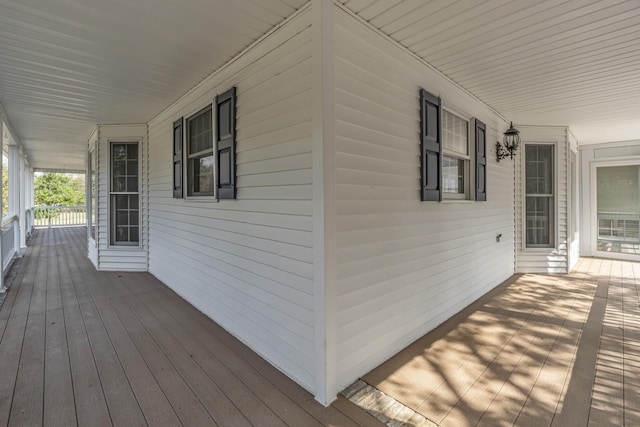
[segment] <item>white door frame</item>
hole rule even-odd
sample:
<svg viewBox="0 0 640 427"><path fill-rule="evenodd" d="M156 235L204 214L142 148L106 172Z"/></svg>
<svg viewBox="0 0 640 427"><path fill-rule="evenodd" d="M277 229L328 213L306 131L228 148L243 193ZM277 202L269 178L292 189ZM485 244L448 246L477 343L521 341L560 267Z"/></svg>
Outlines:
<svg viewBox="0 0 640 427"><path fill-rule="evenodd" d="M640 255L626 254L614 252L606 252L598 251L598 229L597 206L597 168L601 167L624 166L640 166L640 159L631 159L629 160L614 160L592 161L590 167L590 188L591 198L590 202L591 222L590 226L591 248L591 254L598 257L609 258L624 260L639 261Z"/></svg>

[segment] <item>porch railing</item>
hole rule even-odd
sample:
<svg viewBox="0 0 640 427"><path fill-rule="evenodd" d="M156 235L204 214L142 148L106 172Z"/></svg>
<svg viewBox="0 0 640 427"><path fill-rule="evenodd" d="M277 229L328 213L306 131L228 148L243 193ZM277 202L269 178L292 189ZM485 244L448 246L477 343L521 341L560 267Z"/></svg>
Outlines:
<svg viewBox="0 0 640 427"><path fill-rule="evenodd" d="M77 226L86 225L86 206L35 206L33 209L33 227L38 228L62 227L69 226Z"/></svg>
<svg viewBox="0 0 640 427"><path fill-rule="evenodd" d="M598 239L603 240L631 242L640 242L640 217L637 213L617 212L597 212L598 224Z"/></svg>

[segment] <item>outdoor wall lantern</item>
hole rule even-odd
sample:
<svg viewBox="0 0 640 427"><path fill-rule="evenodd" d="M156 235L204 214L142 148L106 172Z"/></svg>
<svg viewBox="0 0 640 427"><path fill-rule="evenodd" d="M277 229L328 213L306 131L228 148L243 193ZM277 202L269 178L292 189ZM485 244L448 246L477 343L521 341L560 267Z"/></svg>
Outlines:
<svg viewBox="0 0 640 427"><path fill-rule="evenodd" d="M513 127L512 121L508 130L504 132L504 136L502 144L498 140L496 143L496 148L497 160L498 162L502 159L509 157L513 159L516 153L518 147L520 143L519 131Z"/></svg>

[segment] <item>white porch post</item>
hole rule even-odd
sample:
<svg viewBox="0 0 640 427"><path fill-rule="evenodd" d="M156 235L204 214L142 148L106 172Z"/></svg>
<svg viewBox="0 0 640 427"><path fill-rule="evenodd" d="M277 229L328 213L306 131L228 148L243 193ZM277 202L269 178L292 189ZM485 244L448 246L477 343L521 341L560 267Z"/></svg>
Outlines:
<svg viewBox="0 0 640 427"><path fill-rule="evenodd" d="M26 201L26 205L29 210L28 227L27 231L28 235L31 235L33 231L34 217L33 206L34 208L34 172L32 168L28 166L26 174L27 183L26 186L26 195L27 193Z"/></svg>
<svg viewBox="0 0 640 427"><path fill-rule="evenodd" d="M19 162L20 166L19 173L19 183L18 206L18 223L19 239L16 239L16 249L19 255L24 255L26 252L26 235L27 231L26 226L26 203L27 189L26 182L27 184L26 171L27 167L25 158L23 153L19 153L20 155Z"/></svg>
<svg viewBox="0 0 640 427"><path fill-rule="evenodd" d="M8 146L9 161L9 181L8 202L9 208L8 215L15 218L12 224L14 235L14 250L18 253L20 246L20 235L19 226L16 226L16 219L19 218L20 204L20 153L19 146L12 144Z"/></svg>

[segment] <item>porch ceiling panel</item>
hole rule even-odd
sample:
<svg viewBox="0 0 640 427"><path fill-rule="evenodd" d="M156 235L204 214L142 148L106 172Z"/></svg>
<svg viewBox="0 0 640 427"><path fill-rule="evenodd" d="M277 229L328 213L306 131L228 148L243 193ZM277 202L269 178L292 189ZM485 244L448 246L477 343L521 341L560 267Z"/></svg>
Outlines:
<svg viewBox="0 0 640 427"><path fill-rule="evenodd" d="M307 0L113 0L0 0L0 101L28 152L31 166L45 169L84 169L86 140L94 124L146 122L234 56L305 4Z"/></svg>
<svg viewBox="0 0 640 427"><path fill-rule="evenodd" d="M348 8L427 62L515 123L541 125L569 125L581 144L640 139L640 2L636 0L549 0L543 1L477 0L339 0Z"/></svg>

